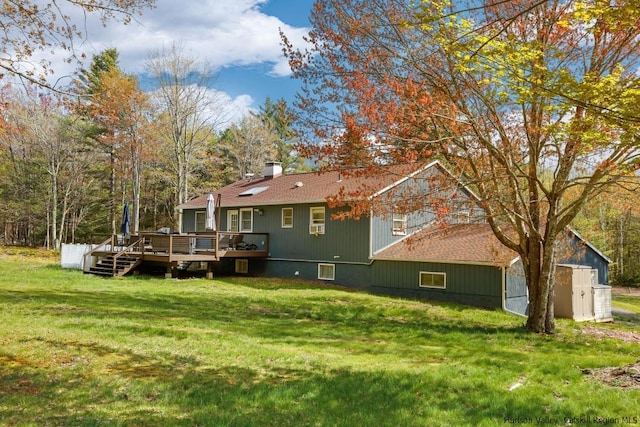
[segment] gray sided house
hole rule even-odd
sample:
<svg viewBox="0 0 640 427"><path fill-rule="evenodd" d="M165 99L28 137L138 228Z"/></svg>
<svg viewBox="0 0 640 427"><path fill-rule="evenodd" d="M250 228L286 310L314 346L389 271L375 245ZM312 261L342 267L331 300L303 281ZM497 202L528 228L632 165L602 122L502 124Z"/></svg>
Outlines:
<svg viewBox="0 0 640 427"><path fill-rule="evenodd" d="M526 313L527 293L517 255L502 246L482 219L482 213L475 205L475 195L459 183L437 160L420 168L405 166L390 169L382 176L366 178L347 178L338 172L284 175L278 163L268 163L263 177L250 177L222 188L213 193L220 201L217 222L218 230L243 233L249 240L252 233L269 233L269 252L266 258L224 259L215 267L219 273L319 280L381 294L455 302L487 308L502 308L521 314ZM412 214L396 213L391 205L387 215L364 215L357 219L333 219L340 209L328 207L327 199L343 190L349 192L367 184L370 198L392 205L390 194L409 191L426 194L440 191L440 182L456 182L445 196L456 200L457 208L449 213L449 225L444 229L434 224L435 214L428 209ZM203 195L177 207L183 211L183 233L203 232L207 195ZM602 271L601 278L606 278L607 259L589 245L585 245L585 262Z"/></svg>

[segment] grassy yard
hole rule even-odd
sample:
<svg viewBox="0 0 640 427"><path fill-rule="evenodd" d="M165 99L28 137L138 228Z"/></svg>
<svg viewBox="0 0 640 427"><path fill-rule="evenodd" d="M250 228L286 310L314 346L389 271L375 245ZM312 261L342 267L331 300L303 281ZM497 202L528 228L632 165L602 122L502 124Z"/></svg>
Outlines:
<svg viewBox="0 0 640 427"><path fill-rule="evenodd" d="M293 281L250 278L170 280L146 277L103 279L58 267L57 259L4 251L0 257L0 424L6 425L239 426L385 426L566 425L566 418L573 418L572 425L599 425L608 420L624 426L640 418L640 391L603 385L584 374L584 370L632 363L640 359L640 345L584 333L580 324L559 320L559 334L550 337L527 334L522 330L523 319L497 311L486 311L459 306L388 298ZM625 307L640 307L639 302L625 296Z"/></svg>

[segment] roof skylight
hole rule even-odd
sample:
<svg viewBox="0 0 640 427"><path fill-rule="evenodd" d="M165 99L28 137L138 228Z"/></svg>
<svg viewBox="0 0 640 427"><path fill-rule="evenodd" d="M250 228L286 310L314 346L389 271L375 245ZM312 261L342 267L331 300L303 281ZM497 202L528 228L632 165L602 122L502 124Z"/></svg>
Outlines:
<svg viewBox="0 0 640 427"><path fill-rule="evenodd" d="M267 186L263 186L259 187L255 187L247 190L239 194L239 196L250 196L258 194L265 191L270 187Z"/></svg>

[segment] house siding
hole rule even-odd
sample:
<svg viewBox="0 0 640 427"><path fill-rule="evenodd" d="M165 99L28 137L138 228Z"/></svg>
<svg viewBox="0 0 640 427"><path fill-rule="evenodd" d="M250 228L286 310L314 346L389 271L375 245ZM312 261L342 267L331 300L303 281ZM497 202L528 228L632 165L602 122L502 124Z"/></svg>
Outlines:
<svg viewBox="0 0 640 427"><path fill-rule="evenodd" d="M314 281L318 281L318 264L321 262L315 262L303 260L297 260L251 259L249 265L253 264L256 275L260 275L270 277L295 278ZM324 264L333 264L335 267L335 280L323 280L324 282L362 290L370 290L370 281L371 269L369 265L363 264L353 264L337 262L321 261Z"/></svg>
<svg viewBox="0 0 640 427"><path fill-rule="evenodd" d="M390 246L405 238L405 235L393 235L393 218L391 214L394 206L387 206L389 214L384 216L377 215L372 220L371 239L372 237L371 253L375 254L381 250ZM427 194L432 193L430 178L441 177L448 182L452 179L443 173L439 167L434 167L426 170L398 184L392 191L396 194ZM474 204L472 195L462 186L458 186L453 195L449 194L441 194L437 197L450 198L455 198L459 207L464 207L470 215L467 221L476 222L483 217L483 211ZM407 236L430 224L437 218L434 211L425 207L431 205L429 197L424 195L425 209L418 210L407 215ZM447 220L452 223L458 222L458 218L452 216ZM442 180L436 180L432 183L438 184ZM447 190L450 194L452 190Z"/></svg>
<svg viewBox="0 0 640 427"><path fill-rule="evenodd" d="M266 259L249 259L249 275L318 280L318 263L335 264L335 280L328 282L375 293L411 298L447 301L487 308L502 308L502 269L488 266L420 262L369 260L369 231L378 236L378 242L389 242L392 235L392 222L378 219L371 228L369 218L362 218L358 221L350 220L332 220L330 216L336 211L321 203L261 206L262 215L253 212L253 233L269 232L270 256ZM419 275L421 271L447 273L447 287L443 290L419 287ZM311 206L324 206L326 210L325 234L316 236L309 233L310 211ZM293 228L281 228L282 207L293 207ZM222 274L235 274L233 260L224 260L213 270ZM195 210L185 210L183 218L184 230L189 231L189 226L195 227ZM227 211L234 208L221 208L220 229L227 230Z"/></svg>
<svg viewBox="0 0 640 427"><path fill-rule="evenodd" d="M403 255L380 256L382 250L407 237L402 235L394 236L392 215L360 218L360 220L333 220L331 216L339 211L330 209L326 202L308 203L314 198L308 197L294 203L277 203L278 197L279 193L274 191L274 198L265 201L266 193L262 193L262 203L252 206L259 198L233 196L226 201L227 205L242 204L243 209L253 209L253 233L269 233L269 258L252 258L248 260L248 275L318 280L318 264L323 263L335 265L335 279L328 282L375 293L411 298L447 301L492 309L503 308L524 315L528 305L527 291L521 262L517 262L507 268L488 265L466 264L452 256L449 263L428 262L423 255L423 261L403 261ZM453 178L440 167L433 167L398 184L392 191L428 194L432 191L439 191L441 196L455 197L456 207L469 214L467 222L480 222L483 212L477 207L472 208L473 195L461 185L453 196L443 183ZM577 238L572 241L572 259L561 256L565 262L587 265L598 270L600 283L608 284L608 264L606 258ZM434 213L426 209L407 216L407 236L435 220ZM419 285L420 272L446 273L446 289L425 288ZM325 207L325 233L316 235L309 233L311 207ZM201 204L196 208L184 208L183 213L183 232L195 232L195 212L205 212ZM223 259L212 267L216 273L235 274L234 259ZM293 228L282 228L282 208L293 208ZM227 212L242 207L222 207L218 221L220 230L227 230ZM451 210L449 221L453 223L464 218L456 216L458 212ZM384 193L380 198L385 203L392 203L392 196L385 200ZM445 180L428 178L440 173ZM304 188L319 188L304 184ZM425 206L430 198L425 196ZM433 257L440 260L449 258Z"/></svg>
<svg viewBox="0 0 640 427"><path fill-rule="evenodd" d="M183 218L182 231L185 232L196 232L195 210L184 210L183 213ZM203 213L206 210L202 209Z"/></svg>
<svg viewBox="0 0 640 427"><path fill-rule="evenodd" d="M486 308L502 308L502 292L500 284L502 280L502 269L492 266L451 264L422 262L382 261L376 261L372 266L371 276L375 278L375 284L370 286L373 292L407 297L456 302ZM446 289L432 289L419 286L419 275L421 271L446 274Z"/></svg>
<svg viewBox="0 0 640 427"><path fill-rule="evenodd" d="M393 235L393 215L392 217L393 206L386 206L389 214L384 216L378 215L372 219L372 242L371 249L373 254L401 240L407 236L403 235ZM430 192L428 180L435 172L431 169L428 170L409 178L395 187L392 191L398 194L409 191L414 192L420 192L426 194ZM413 232L434 220L435 216L432 212L422 211L422 210L407 214L407 235Z"/></svg>
<svg viewBox="0 0 640 427"><path fill-rule="evenodd" d="M369 221L366 217L358 221L348 220L343 221L331 219L331 215L338 211L330 209L325 203L278 205L257 207L263 214L253 213L253 233L268 233L270 245L270 258L289 260L307 261L369 263ZM325 234L314 235L309 233L310 217L310 208L320 206L325 207ZM184 232L195 231L195 210L185 210L183 214ZM281 223L282 207L293 207L293 228L282 228ZM227 230L227 212L237 208L221 208L220 230Z"/></svg>
<svg viewBox="0 0 640 427"><path fill-rule="evenodd" d="M387 247L402 240L415 231L426 224L428 224L434 220L435 215L427 213L422 213L418 214L414 213L407 216L407 235L393 235L393 220L392 215L384 216L376 216L371 220L372 228L371 232L372 240L372 245L371 252L374 254Z"/></svg>
<svg viewBox="0 0 640 427"><path fill-rule="evenodd" d="M566 246L560 249L562 261L559 263L566 264L572 264L588 266L598 271L598 283L600 284L609 285L608 266L609 262L599 253L589 245L572 234L569 239L568 250Z"/></svg>

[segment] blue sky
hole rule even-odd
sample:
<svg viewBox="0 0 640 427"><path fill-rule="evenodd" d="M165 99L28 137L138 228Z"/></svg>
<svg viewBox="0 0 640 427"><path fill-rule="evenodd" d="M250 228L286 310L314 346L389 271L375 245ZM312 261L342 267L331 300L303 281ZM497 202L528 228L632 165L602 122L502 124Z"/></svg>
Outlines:
<svg viewBox="0 0 640 427"><path fill-rule="evenodd" d="M282 56L278 29L282 28L296 45L302 46L302 38L309 30L308 19L314 0L157 0L157 8L147 11L134 22L126 26L112 22L104 29L96 17L89 16L86 21L86 39L77 49L87 54L85 66L89 65L92 56L108 48L115 48L119 51L120 65L125 72L139 75L144 73L144 65L153 51L177 43L186 49L190 55L208 64L219 72L211 90L220 92L226 100L235 117L240 117L248 111L259 109L267 97L275 100L283 98L291 102L300 83L291 78L287 62ZM53 79L71 74L76 67L63 63L64 53L52 57L56 74ZM82 22L84 18L76 14L75 20Z"/></svg>
<svg viewBox="0 0 640 427"><path fill-rule="evenodd" d="M265 99L269 97L273 100L284 98L288 101L292 100L299 86L298 82L290 76L277 76L272 74L270 65L263 63L257 63L245 66L230 66L222 69L218 78L219 85L225 92L234 97L248 92L258 105L262 105ZM308 28L309 24L308 18L313 4L313 0L270 0L260 8L263 13L279 18L282 22L297 28Z"/></svg>

